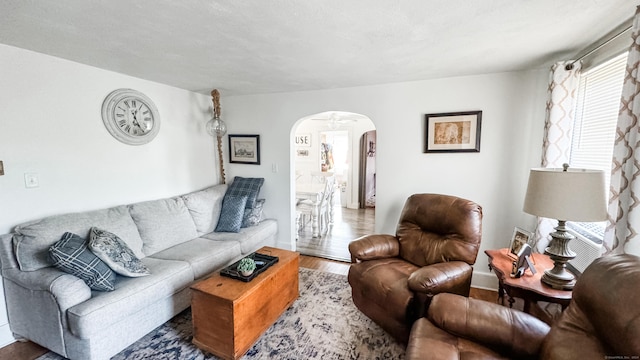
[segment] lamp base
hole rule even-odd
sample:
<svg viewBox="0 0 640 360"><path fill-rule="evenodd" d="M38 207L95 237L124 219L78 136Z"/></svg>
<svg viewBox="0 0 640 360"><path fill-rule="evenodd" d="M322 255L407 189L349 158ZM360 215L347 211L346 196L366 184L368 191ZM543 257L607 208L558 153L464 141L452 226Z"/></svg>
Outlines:
<svg viewBox="0 0 640 360"><path fill-rule="evenodd" d="M555 289L566 290L572 290L576 281L575 276L566 270L566 263L576 257L576 253L569 248L568 243L575 238L572 234L566 231L566 221L558 220L558 225L550 235L552 239L549 245L544 251L554 262L554 268L546 270L541 279L541 282Z"/></svg>
<svg viewBox="0 0 640 360"><path fill-rule="evenodd" d="M554 289L561 290L572 290L576 282L575 278L563 280L559 280L555 275L550 275L550 271L548 269L543 275L540 281ZM569 273L566 270L564 271Z"/></svg>

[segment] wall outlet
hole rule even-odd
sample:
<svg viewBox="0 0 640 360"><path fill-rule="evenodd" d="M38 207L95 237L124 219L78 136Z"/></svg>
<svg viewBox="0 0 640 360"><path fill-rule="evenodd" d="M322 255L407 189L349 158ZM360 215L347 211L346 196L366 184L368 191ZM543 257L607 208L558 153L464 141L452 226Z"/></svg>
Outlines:
<svg viewBox="0 0 640 360"><path fill-rule="evenodd" d="M0 176L4 175L4 168L3 161L0 160Z"/></svg>
<svg viewBox="0 0 640 360"><path fill-rule="evenodd" d="M39 183L38 174L36 173L25 173L24 175L25 183L25 187L28 188L34 188L39 187Z"/></svg>

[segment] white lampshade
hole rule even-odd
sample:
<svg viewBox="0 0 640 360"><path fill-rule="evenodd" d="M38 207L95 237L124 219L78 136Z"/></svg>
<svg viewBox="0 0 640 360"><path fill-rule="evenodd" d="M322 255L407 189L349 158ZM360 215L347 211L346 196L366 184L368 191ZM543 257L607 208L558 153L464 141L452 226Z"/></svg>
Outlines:
<svg viewBox="0 0 640 360"><path fill-rule="evenodd" d="M523 210L530 214L542 217L566 221L592 222L603 221L607 219L607 205L604 172L600 170L570 169L565 170L556 168L537 168L531 170Z"/></svg>

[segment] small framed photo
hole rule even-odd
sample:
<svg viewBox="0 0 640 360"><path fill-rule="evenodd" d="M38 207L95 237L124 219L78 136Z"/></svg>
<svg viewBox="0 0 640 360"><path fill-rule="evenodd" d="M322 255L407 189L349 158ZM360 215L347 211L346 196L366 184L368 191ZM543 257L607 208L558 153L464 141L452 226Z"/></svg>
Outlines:
<svg viewBox="0 0 640 360"><path fill-rule="evenodd" d="M521 249L524 244L528 244L529 241L532 236L532 233L522 229L518 227L515 227L511 241L509 249L509 255L513 257L518 257Z"/></svg>
<svg viewBox="0 0 640 360"><path fill-rule="evenodd" d="M229 135L229 162L232 163L250 164L259 165L260 163L260 142L259 135Z"/></svg>
<svg viewBox="0 0 640 360"><path fill-rule="evenodd" d="M481 126L482 111L470 111L464 112L429 114L425 114L425 153L436 152L480 152Z"/></svg>

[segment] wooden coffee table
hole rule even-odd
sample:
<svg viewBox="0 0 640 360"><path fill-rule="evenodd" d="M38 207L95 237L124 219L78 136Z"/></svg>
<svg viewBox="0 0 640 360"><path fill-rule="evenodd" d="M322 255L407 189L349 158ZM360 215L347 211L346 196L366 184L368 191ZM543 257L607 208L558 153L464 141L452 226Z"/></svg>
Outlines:
<svg viewBox="0 0 640 360"><path fill-rule="evenodd" d="M510 277L513 259L508 256L509 249L486 250L485 252L489 259L489 268L495 272L499 282L499 299L504 304L504 294L508 296L509 305L512 306L516 297L524 300L524 312L531 313L531 304L541 301L560 304L563 310L569 305L572 296L572 292L563 290L554 289L541 282L541 277L545 270L553 268L553 261L546 255L533 252L532 257L537 272L534 276L528 269L523 276L519 278L514 278Z"/></svg>
<svg viewBox="0 0 640 360"><path fill-rule="evenodd" d="M247 352L256 341L298 297L299 261L299 253L270 247L263 247L256 252L278 257L279 261L250 281L246 282L222 276L218 272L192 286L192 317L194 330L193 343L198 347L224 359L237 359Z"/></svg>

